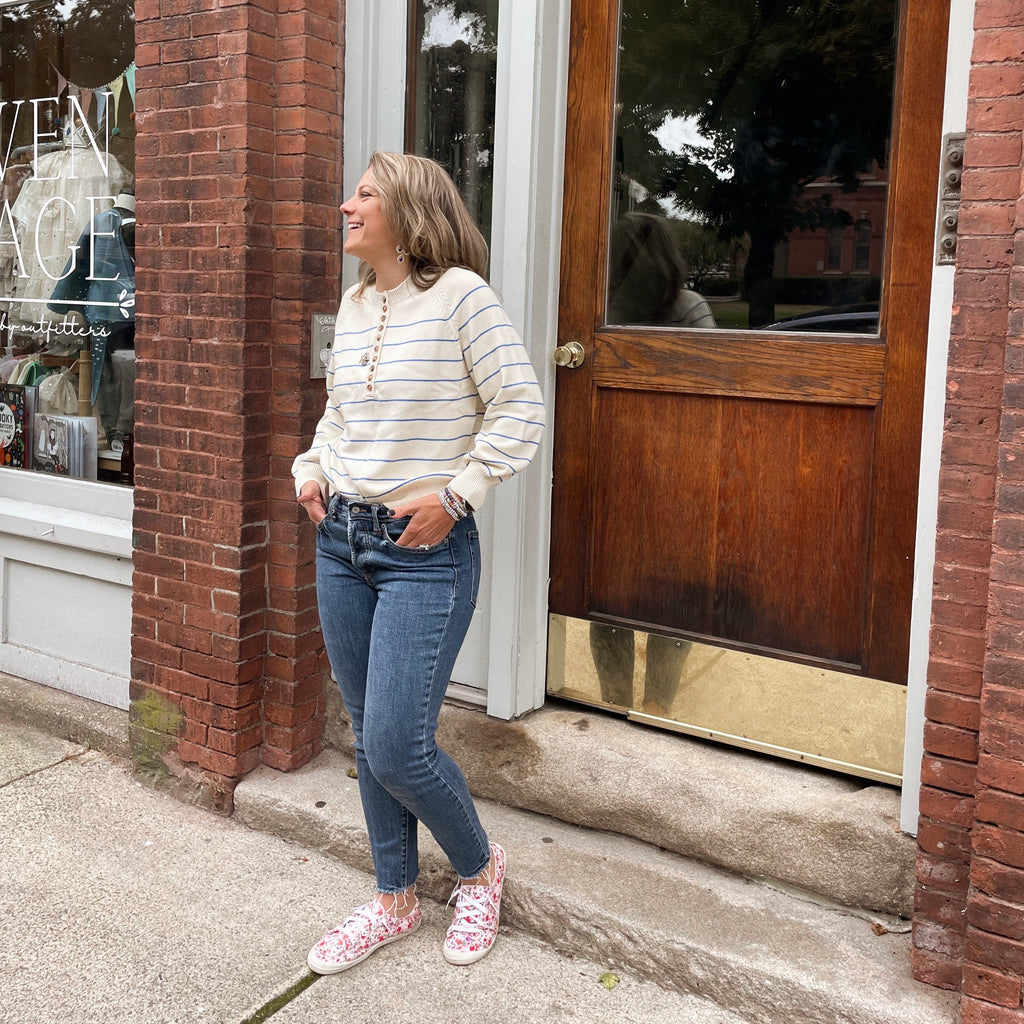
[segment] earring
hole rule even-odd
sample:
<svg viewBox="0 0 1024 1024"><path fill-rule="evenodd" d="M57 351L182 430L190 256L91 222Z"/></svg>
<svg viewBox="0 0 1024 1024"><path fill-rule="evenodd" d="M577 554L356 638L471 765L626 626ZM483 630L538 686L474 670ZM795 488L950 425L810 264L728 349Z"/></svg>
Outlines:
<svg viewBox="0 0 1024 1024"><path fill-rule="evenodd" d="M403 263L405 259L407 252L401 244L396 245L396 259L399 264Z"/></svg>

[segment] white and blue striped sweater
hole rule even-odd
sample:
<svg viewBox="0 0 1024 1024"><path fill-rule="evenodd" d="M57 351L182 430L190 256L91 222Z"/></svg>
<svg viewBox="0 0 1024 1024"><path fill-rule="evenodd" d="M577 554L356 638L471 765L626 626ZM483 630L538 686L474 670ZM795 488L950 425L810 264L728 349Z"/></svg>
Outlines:
<svg viewBox="0 0 1024 1024"><path fill-rule="evenodd" d="M326 497L340 492L345 498L397 504L449 486L475 509L481 506L490 488L527 465L538 449L545 422L542 395L524 346L496 296L483 279L467 269L455 268L446 271L432 287L420 291L409 279L385 294L370 287L357 300L354 287L343 296L336 322L335 337L326 375L327 403L310 449L296 458L292 468L297 493L307 481L316 481Z"/></svg>

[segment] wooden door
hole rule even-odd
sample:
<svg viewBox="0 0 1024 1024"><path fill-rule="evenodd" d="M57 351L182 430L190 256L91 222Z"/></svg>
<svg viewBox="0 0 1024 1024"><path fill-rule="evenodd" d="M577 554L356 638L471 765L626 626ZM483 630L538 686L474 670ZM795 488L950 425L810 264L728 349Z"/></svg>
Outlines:
<svg viewBox="0 0 1024 1024"><path fill-rule="evenodd" d="M844 5L763 0L687 0L681 3L592 0L573 4L560 294L559 356L582 352L582 364L557 370L551 611L558 615L764 654L903 684L907 671L927 316L933 259L948 8L928 0L856 0ZM624 259L615 229L635 206L675 230L712 234L722 265L703 271L706 290L745 262L735 279L748 322L731 324L724 301L706 298L719 326L689 326L678 310L653 317L615 310L610 289ZM768 322L797 307L776 301L784 286L803 289L827 320L795 319L773 329ZM846 260L850 287L865 289L856 308L820 302ZM831 132L832 164L814 168L799 134ZM650 130L660 117L683 141L651 160ZM821 259L805 279L783 273L805 247L820 245ZM743 91L757 115L722 129L723 111ZM871 200L866 183L883 179L885 198L874 218L850 205ZM816 106L815 92L833 87L839 112L831 119ZM891 107L879 112L877 75L889 74ZM829 16L862 21L827 39ZM839 60L828 51L845 45L870 51ZM743 78L756 62L770 89ZM693 99L700 76L713 82L708 96ZM770 63L790 45L789 67ZM792 24L816 9L814 25ZM789 83L802 73L810 77L799 89ZM642 291L650 269L634 275ZM873 275L881 300L869 294ZM853 88L864 104L848 102Z"/></svg>

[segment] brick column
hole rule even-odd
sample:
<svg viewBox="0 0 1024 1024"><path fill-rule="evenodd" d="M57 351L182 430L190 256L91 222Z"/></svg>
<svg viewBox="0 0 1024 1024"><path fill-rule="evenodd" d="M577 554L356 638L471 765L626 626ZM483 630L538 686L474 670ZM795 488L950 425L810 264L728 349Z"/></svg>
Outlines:
<svg viewBox="0 0 1024 1024"><path fill-rule="evenodd" d="M1024 171L1021 138L1024 121L1024 10L1005 0L977 0L954 307L947 389L925 735L914 930L914 973L919 979L963 991L962 1020L976 1024L1024 1024L1020 990L1024 971L1024 769L1024 349L1021 339L1024 322Z"/></svg>
<svg viewBox="0 0 1024 1024"><path fill-rule="evenodd" d="M340 221L343 37L341 0L282 0L278 22L274 234L274 298L272 308L273 408L271 426L269 502L270 520L268 575L268 654L265 671L263 762L281 770L299 767L320 750L324 684L330 671L320 634L316 602L313 527L297 505L290 469L295 455L308 447L325 403L324 380L310 380L310 313L334 311L338 307L341 260Z"/></svg>
<svg viewBox="0 0 1024 1024"><path fill-rule="evenodd" d="M333 308L337 300L339 260L337 213L341 126L341 20L339 4L326 0L137 0L137 341L135 536L131 709L131 740L136 765L154 778L197 788L206 801L229 810L234 783L262 760L281 768L295 767L318 751L323 670L315 609L311 529L299 521L288 473L291 458L310 438L322 400L322 384L309 382L310 313Z"/></svg>

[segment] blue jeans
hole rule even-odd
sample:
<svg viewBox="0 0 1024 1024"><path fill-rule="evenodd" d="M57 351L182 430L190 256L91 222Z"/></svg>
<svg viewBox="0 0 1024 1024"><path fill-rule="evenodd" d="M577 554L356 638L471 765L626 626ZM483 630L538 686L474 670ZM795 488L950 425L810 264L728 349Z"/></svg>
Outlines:
<svg viewBox="0 0 1024 1024"><path fill-rule="evenodd" d="M461 878L476 876L489 863L489 844L460 768L435 742L437 719L456 658L471 621L479 585L480 555L478 534L472 517L459 521L443 541L426 550L399 546L396 542L409 520L392 518L384 505L351 502L334 495L317 530L317 590L320 619L328 656L353 726L359 786L379 891L400 892L415 883L418 873L417 821L424 822Z"/></svg>

